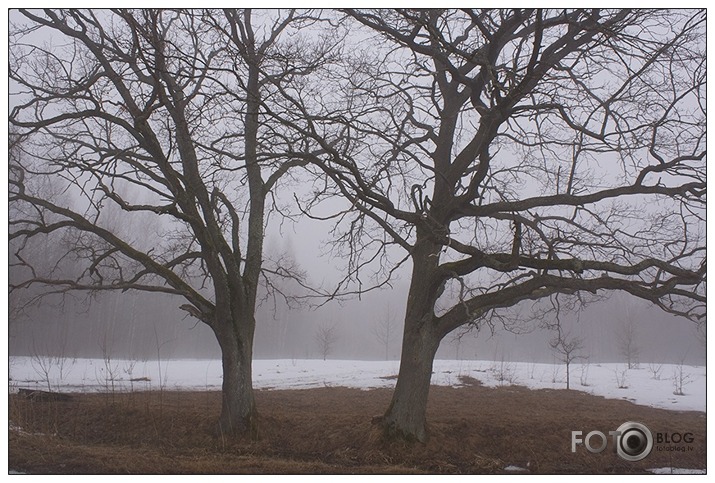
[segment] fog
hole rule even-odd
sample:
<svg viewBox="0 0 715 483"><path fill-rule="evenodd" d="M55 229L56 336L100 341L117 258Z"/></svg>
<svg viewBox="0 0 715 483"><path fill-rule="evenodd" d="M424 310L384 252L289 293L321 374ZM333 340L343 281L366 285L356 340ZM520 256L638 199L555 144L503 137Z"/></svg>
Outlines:
<svg viewBox="0 0 715 483"><path fill-rule="evenodd" d="M67 357L102 357L140 359L221 358L220 348L211 329L179 308L184 302L180 297L135 291L115 291L97 294L76 292L44 297L35 305L16 313L18 301L10 300L9 355L55 355ZM373 288L383 280L364 276L366 293L335 298L311 297L287 301L277 294L263 295L258 314L253 357L263 359L286 358L290 359L323 358L322 347L316 336L321 328L334 327L334 338L328 350L327 359L385 360L399 360L404 316L412 265L408 262L398 270L383 288ZM647 302L618 292L598 295L606 298L572 311L565 310L560 314L561 322L569 336L581 338L584 346L577 357L592 362L621 362L626 360L619 346L624 325L630 320L635 330L635 344L640 362L682 362L699 365L705 362L705 341L694 322L667 313ZM505 360L531 362L555 362L559 357L549 345L555 333L542 325L554 322L552 316L538 322L529 317L545 301L519 303L520 320L507 328L497 321L494 325L455 331L443 339L436 357L443 359ZM330 224L302 218L295 221L284 220L270 227L265 244L265 259L294 259L309 285L330 293L344 274L344 260L331 253ZM114 228L127 232L159 228L130 220L118 213ZM305 295L305 290L288 285L283 292L290 297ZM42 250L48 253L54 248L46 239ZM10 280L19 275L11 266ZM389 338L385 332L389 320ZM141 242L141 233L134 238Z"/></svg>
<svg viewBox="0 0 715 483"><path fill-rule="evenodd" d="M20 316L10 316L9 355L53 354L68 357L103 357L141 359L220 358L220 350L211 329L179 309L182 302L178 297L129 291L105 293L90 299L78 294L70 298L45 298L39 306L30 309ZM258 309L254 354L256 358L322 358L321 348L316 336L320 327L335 327L335 337L327 355L327 359L385 359L398 360L408 282L405 272L391 287L337 301L319 301L290 307L281 299L267 299ZM579 355L591 362L625 362L625 357L619 347L623 324L633 320L639 362L682 362L701 365L705 360L705 344L693 322L668 314L645 302L617 293L604 300L590 304L579 312L561 313L562 323L570 335L583 339L583 349ZM436 358L552 362L559 359L548 343L555 334L533 320L526 320L509 330L497 324L492 328L451 333L442 342ZM311 268L316 276L329 274L337 262L324 257L313 260ZM313 242L303 249L302 240L290 239L296 254L319 252ZM389 316L392 321L387 347L384 328ZM274 239L266 245L279 246L281 241ZM534 302L529 302L523 308L529 312Z"/></svg>
<svg viewBox="0 0 715 483"><path fill-rule="evenodd" d="M142 359L220 358L220 350L211 329L179 308L186 301L176 296L128 290L87 295L76 293L46 297L21 312L15 312L21 302L10 299L9 355L53 354L68 357L104 357ZM400 343L411 265L407 262L384 287L361 294L330 299L317 297L288 301L274 294L265 294L257 312L254 357L265 358L385 359L400 359ZM619 347L624 323L633 325L639 362L670 362L703 363L705 359L705 341L693 322L669 314L646 302L617 292L575 311L560 313L561 322L570 336L581 338L584 344L579 356L592 362L617 362L626 360ZM506 328L499 322L470 331L451 333L442 342L436 358L553 362L557 357L549 343L554 334L528 315L540 307L533 302L522 302L519 308L524 315L519 323ZM311 285L329 293L344 274L344 260L330 254L328 225L305 219L292 222L275 215L268 220L269 232L265 245L266 258L277 260L284 256L294 259L308 278ZM99 222L121 232L138 233L130 238L143 249L156 238L141 236L142 221L125 225L105 209ZM334 328L334 337L327 352L316 337L321 328ZM279 203L291 201L298 186L291 186ZM305 296L293 286L287 286L288 295ZM371 287L376 281L367 279L364 288ZM23 276L10 270L10 279ZM127 199L135 200L127 187Z"/></svg>

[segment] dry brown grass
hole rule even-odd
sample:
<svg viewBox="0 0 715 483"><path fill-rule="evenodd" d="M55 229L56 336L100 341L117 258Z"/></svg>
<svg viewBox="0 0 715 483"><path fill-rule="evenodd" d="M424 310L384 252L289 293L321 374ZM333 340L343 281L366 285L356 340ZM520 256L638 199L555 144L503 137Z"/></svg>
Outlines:
<svg viewBox="0 0 715 483"><path fill-rule="evenodd" d="M405 444L383 441L370 420L387 408L391 392L385 389L365 391L343 388L266 391L257 391L261 433L257 441L227 440L214 436L213 429L220 405L220 394L204 392L180 392L76 395L71 402L33 402L14 395L10 399L10 421L22 431L11 430L9 438L9 467L32 473L263 473L280 474L309 473L502 473L507 465L516 465L540 473L635 473L654 467L706 468L705 413L665 411L565 390L530 390L519 387L486 388L466 381L463 388L432 387L428 412L430 439L427 444ZM609 449L599 454L590 454L582 447L575 453L571 452L571 430L614 430L623 422L633 420L645 423L653 432L693 432L692 451L675 453L655 450L644 460L634 463L623 461Z"/></svg>

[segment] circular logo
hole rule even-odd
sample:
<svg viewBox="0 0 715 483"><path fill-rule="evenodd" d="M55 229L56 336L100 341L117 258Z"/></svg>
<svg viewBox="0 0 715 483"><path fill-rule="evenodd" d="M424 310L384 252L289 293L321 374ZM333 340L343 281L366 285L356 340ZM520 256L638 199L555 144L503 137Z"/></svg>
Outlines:
<svg viewBox="0 0 715 483"><path fill-rule="evenodd" d="M625 422L616 430L620 433L617 437L617 452L620 457L628 461L638 461L643 459L651 452L653 445L653 438L649 429L644 424L633 422Z"/></svg>

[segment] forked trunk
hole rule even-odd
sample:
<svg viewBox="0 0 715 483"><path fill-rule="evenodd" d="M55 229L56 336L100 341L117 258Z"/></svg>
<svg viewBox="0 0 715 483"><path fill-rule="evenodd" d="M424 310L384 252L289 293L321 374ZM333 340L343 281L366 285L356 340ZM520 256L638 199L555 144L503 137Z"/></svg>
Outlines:
<svg viewBox="0 0 715 483"><path fill-rule="evenodd" d="M229 327L221 331L216 331L222 353L223 382L222 387L222 407L218 425L218 432L224 436L248 436L255 439L258 432L256 417L257 416L252 381L252 356L253 330L249 330L247 334L240 334Z"/></svg>

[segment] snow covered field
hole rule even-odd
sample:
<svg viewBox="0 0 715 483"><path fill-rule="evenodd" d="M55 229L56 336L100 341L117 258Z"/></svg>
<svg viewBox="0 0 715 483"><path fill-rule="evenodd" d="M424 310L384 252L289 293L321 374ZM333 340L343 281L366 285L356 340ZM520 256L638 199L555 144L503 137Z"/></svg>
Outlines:
<svg viewBox="0 0 715 483"><path fill-rule="evenodd" d="M149 390L219 390L221 386L221 363L217 360L186 360L144 361L11 357L9 361L10 389L25 388L78 392ZM627 369L625 364L610 363L594 364L572 364L570 371L571 388L608 398L626 399L638 404L673 410L706 410L706 367L666 364L641 364L638 369ZM254 360L254 387L261 389L300 389L337 386L368 389L394 386L399 367L399 361L284 360ZM462 386L464 376L477 379L487 386L520 385L535 389L548 388L565 389L565 366L537 363L498 361L436 360L431 383L446 386Z"/></svg>

